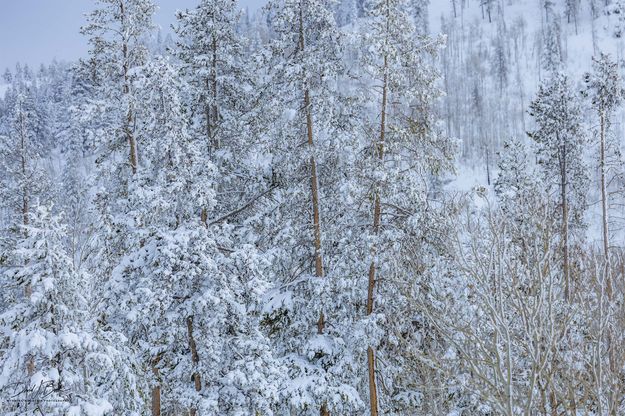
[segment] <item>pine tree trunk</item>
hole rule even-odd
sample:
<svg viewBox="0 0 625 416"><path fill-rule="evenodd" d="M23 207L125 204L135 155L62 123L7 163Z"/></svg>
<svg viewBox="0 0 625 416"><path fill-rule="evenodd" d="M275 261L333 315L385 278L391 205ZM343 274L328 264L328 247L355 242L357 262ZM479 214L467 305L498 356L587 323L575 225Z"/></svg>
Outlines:
<svg viewBox="0 0 625 416"><path fill-rule="evenodd" d="M310 153L310 163L311 199L313 211L313 234L315 269L315 276L319 278L324 278L323 261L321 247L321 231L319 201L319 191L317 170L314 152L314 143L313 122L311 110L310 92L306 84L304 86L304 107L306 122L306 126L307 142ZM304 6L303 1L300 3L299 18L299 50L304 53L305 45L303 14ZM320 310L317 325L317 331L319 335L323 334L325 325L325 319L323 310ZM320 416L330 416L326 401L320 406ZM305 76L303 82L306 82Z"/></svg>
<svg viewBox="0 0 625 416"><path fill-rule="evenodd" d="M26 227L29 225L29 190L24 180L27 176L27 162L26 158L27 152L27 136L23 110L20 102L20 113L19 117L20 135L20 165L23 185L22 192L22 204L21 211L23 226ZM32 294L32 288L30 283L27 281L24 290L24 295L28 300ZM26 228L24 228L24 235L28 234Z"/></svg>
<svg viewBox="0 0 625 416"><path fill-rule="evenodd" d="M220 148L218 136L215 131L218 123L219 111L218 113L217 98L218 93L217 90L217 41L215 35L213 35L212 40L212 45L211 80L211 85L212 101L210 115L212 122L212 130L214 135L213 140L213 149L216 150Z"/></svg>
<svg viewBox="0 0 625 416"><path fill-rule="evenodd" d="M132 103L128 102L127 105L128 105L126 117L124 121L123 130L127 140L129 148L129 162L131 167L132 175L136 174L138 162L136 137L134 136L132 126L134 117ZM130 92L129 65L128 40L124 37L127 35L122 34L122 51L123 63L122 67L124 80L123 87L123 93L126 98ZM121 27L125 26L126 17L124 1L120 1L120 13Z"/></svg>
<svg viewBox="0 0 625 416"><path fill-rule="evenodd" d="M197 350L197 346L193 334L193 316L189 316L187 319L187 327L189 343L189 347L191 352L192 359L193 371L192 378L196 392L200 391L202 387L201 382L201 376L197 370L197 366L199 362L199 356ZM197 416L197 409L192 407L189 412L190 416Z"/></svg>
<svg viewBox="0 0 625 416"><path fill-rule="evenodd" d="M29 225L29 190L24 180L27 176L27 162L26 158L27 152L27 143L26 122L24 118L22 103L20 101L19 117L20 153L20 166L23 186L22 191L22 202L21 211L23 226L25 227ZM35 370L34 358L32 355L28 355L26 362L27 373L29 377L33 375ZM26 281L24 288L24 297L29 301L32 294L32 287L29 281ZM24 227L24 234L27 235L27 231Z"/></svg>
<svg viewBox="0 0 625 416"><path fill-rule="evenodd" d="M388 59L386 55L384 57L384 72L380 118L380 129L379 140L376 147L377 156L380 162L383 163L385 147L386 114L388 87ZM371 416L378 416L378 404L376 380L376 361L375 352L370 345L367 350L370 405L370 412ZM373 314L374 298L374 294L376 279L376 264L375 260L376 252L375 246L372 253L373 257L370 265L368 278L367 315ZM374 200L373 225L373 232L376 236L379 234L381 219L381 201L379 189L379 185L376 185Z"/></svg>
<svg viewBox="0 0 625 416"><path fill-rule="evenodd" d="M131 167L132 175L136 174L138 162L137 161L137 145L136 140L132 131L133 113L130 104L127 115L126 124L124 128L129 146L129 159Z"/></svg>
<svg viewBox="0 0 625 416"><path fill-rule="evenodd" d="M161 390L160 381L152 388L151 397L151 412L152 416L161 416ZM160 376L159 370L157 366L161 359L161 355L159 355L153 359L151 364L154 377L158 380Z"/></svg>
<svg viewBox="0 0 625 416"><path fill-rule="evenodd" d="M310 99L309 90L305 88L304 95L304 103L306 115L307 135L308 146L311 152L310 160L311 172L311 196L313 211L314 244L315 256L315 272L317 277L323 277L324 275L321 247L321 234L320 221L319 198L318 180L316 162L314 154L314 142L312 116L310 109Z"/></svg>
<svg viewBox="0 0 625 416"><path fill-rule="evenodd" d="M205 81L205 87L207 95L203 97L204 105L204 112L206 135L206 139L207 147L209 154L212 152L213 141L212 136L211 106L210 106L208 97L210 96L210 90L211 82L208 76Z"/></svg>

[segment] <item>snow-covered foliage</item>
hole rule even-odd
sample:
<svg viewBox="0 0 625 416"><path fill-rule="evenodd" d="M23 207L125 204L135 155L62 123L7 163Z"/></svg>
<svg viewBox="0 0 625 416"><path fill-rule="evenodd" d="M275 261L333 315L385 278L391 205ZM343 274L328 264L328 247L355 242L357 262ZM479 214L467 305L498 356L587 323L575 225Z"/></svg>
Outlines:
<svg viewBox="0 0 625 416"><path fill-rule="evenodd" d="M623 74L625 2L617 0L274 0L253 14L232 0L203 0L171 17L174 33L164 39L153 22L158 0L95 0L82 29L91 50L76 64L53 62L36 70L18 64L0 80L0 414L98 415L448 415L616 415L625 413L624 237Z"/></svg>

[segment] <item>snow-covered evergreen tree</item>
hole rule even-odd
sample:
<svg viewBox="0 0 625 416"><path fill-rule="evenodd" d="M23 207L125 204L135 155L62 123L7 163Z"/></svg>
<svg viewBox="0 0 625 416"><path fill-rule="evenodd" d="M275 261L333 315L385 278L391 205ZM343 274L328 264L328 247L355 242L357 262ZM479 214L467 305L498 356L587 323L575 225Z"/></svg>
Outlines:
<svg viewBox="0 0 625 416"><path fill-rule="evenodd" d="M546 187L554 190L560 209L561 232L563 256L563 271L567 285L566 292L567 298L570 294L570 263L569 252L571 241L570 228L579 229L583 227L583 214L586 207L586 198L589 182L588 174L583 157L585 138L581 123L581 116L578 96L574 94L568 78L564 75L557 73L541 85L536 97L530 106L530 114L535 118L536 128L528 134L535 142L538 161Z"/></svg>
<svg viewBox="0 0 625 416"><path fill-rule="evenodd" d="M108 344L90 313L90 301L89 278L75 268L64 247L66 228L59 217L51 214L46 206L34 206L28 226L24 227L24 233L8 256L10 266L2 275L2 287L11 295L0 316L2 354L0 358L0 390L6 402L3 414L23 414L24 410L49 414L83 414L104 415L116 409L131 412L136 408L137 391L127 352L118 350L112 339Z"/></svg>
<svg viewBox="0 0 625 416"><path fill-rule="evenodd" d="M587 87L583 94L590 97L591 102L599 117L599 161L602 219L602 230L604 254L607 259L609 252L609 221L608 217L609 197L607 188L608 180L608 162L611 158L609 153L614 154L614 143L609 147L608 138L612 115L621 102L624 94L623 83L618 70L618 65L608 55L600 54L598 58L593 58L593 73L586 73L584 79Z"/></svg>
<svg viewBox="0 0 625 416"><path fill-rule="evenodd" d="M366 83L365 97L373 104L365 114L369 147L358 168L361 194L357 200L368 202L364 207L370 211L361 217L363 222L371 224L363 230L366 248L358 253L362 266L360 273L368 273L366 305L365 313L367 325L366 347L368 374L370 415L377 415L380 408L393 408L399 406L398 412L412 412L415 400L405 400L407 391L415 391L418 378L402 379L399 362L394 360L401 357L396 348L402 348L393 333L406 324L411 309L403 309L409 304L397 293L406 293L410 278L418 280L420 276L410 276L414 270L404 268L399 249L402 241L428 241L420 222L428 220L428 193L431 177L435 177L451 167L454 143L442 135L433 113L433 101L439 94L436 84L439 75L429 62L441 46L441 39L419 36L411 19L407 12L407 3L402 0L369 2L367 25L363 31L363 44L370 45L364 49L362 64L366 72L371 74L372 81ZM426 244L416 243L415 250L427 252L434 248ZM385 395L380 394L381 383L386 387Z"/></svg>
<svg viewBox="0 0 625 416"><path fill-rule="evenodd" d="M271 112L270 138L265 143L270 158L275 209L268 213L261 230L270 233L271 239L266 243L280 287L275 289L266 308L266 323L273 333L276 351L283 357L291 382L283 392L280 413L298 411L307 414L348 414L362 407L362 400L353 383L353 375L358 371L350 345L349 322L355 317L348 304L340 307L339 295L344 301L358 298L353 293L343 293L339 288L355 287L348 283L353 277L344 274L340 260L346 253L340 249L342 236L339 232L345 207L345 195L341 188L345 183L351 156L345 146L352 146L346 128L353 125L353 115L343 106L347 99L340 88L340 81L346 79L341 59L344 37L339 33L330 2L313 0L297 1L286 0L268 3L268 13L272 13L272 26L275 36L264 55L269 76L264 97Z"/></svg>
<svg viewBox="0 0 625 416"><path fill-rule="evenodd" d="M36 129L38 114L35 107L32 90L18 78L14 78L14 82L5 99L8 107L0 126L0 136L4 137L0 144L0 165L2 169L0 179L2 186L0 203L5 210L7 217L3 219L8 228L14 228L20 225L27 225L32 211L31 206L33 199L43 198L46 187L46 178L41 164L40 147L41 143L37 141Z"/></svg>

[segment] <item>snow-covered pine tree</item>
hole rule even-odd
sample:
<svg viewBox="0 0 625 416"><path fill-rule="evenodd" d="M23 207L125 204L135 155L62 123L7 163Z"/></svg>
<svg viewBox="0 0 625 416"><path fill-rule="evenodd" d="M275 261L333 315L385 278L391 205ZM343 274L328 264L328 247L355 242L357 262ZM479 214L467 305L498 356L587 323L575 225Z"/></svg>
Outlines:
<svg viewBox="0 0 625 416"><path fill-rule="evenodd" d="M267 307L265 323L274 335L275 347L288 367L291 383L283 393L280 412L303 412L310 414L348 414L358 411L363 404L353 382L358 370L350 343L352 336L350 324L354 319L352 304L359 299L354 293L353 275L345 274L341 262L347 254L343 248L341 228L347 222L345 185L348 172L347 167L355 158L353 145L345 140L355 133L345 131L354 124L353 109L345 106L346 99L341 87L349 88L341 58L344 38L337 28L331 3L317 0L288 0L270 2L268 8L275 37L262 54L268 74L264 98L272 118L269 126L270 140L264 141L271 161L271 175L276 187L272 195L275 204L273 209L264 211L262 231L266 236L262 245L271 256L279 286L273 292ZM336 316L327 315L329 310L336 312Z"/></svg>
<svg viewBox="0 0 625 416"><path fill-rule="evenodd" d="M138 144L148 121L140 119L141 104L137 99L137 89L133 84L140 67L146 63L147 57L145 38L153 26L151 20L155 7L151 0L98 0L96 9L88 16L88 22L82 29L82 33L87 36L91 46L89 60L82 61L79 72L90 89L91 97L84 108L86 117L94 118L90 121L96 156L96 167L94 173L97 177L95 202L103 232L98 237L100 241L99 273L106 279L119 257L128 248L139 244L140 224L129 214L133 209L129 197L141 186L133 177L139 167Z"/></svg>
<svg viewBox="0 0 625 416"><path fill-rule="evenodd" d="M407 275L413 272L403 268L397 244L404 239L414 242L427 240L419 223L427 220L428 179L450 168L454 144L440 134L433 110L433 100L440 94L436 86L438 74L431 65L431 60L441 46L443 41L418 34L411 18L406 12L409 8L406 0L377 0L369 3L366 25L363 29L363 58L364 72L372 75L372 82L366 82L365 96L372 102L365 129L368 133L369 149L359 170L362 194L358 200L370 202L371 211L362 220L373 224L364 231L368 249L363 254L368 261L367 299L365 314L370 327L367 338L367 356L370 414L377 416L380 408L389 409L396 404L393 400L404 401L406 390L415 390L414 378L402 386L397 376L402 372L392 364L401 358L401 353L394 350L394 330L405 324L403 307L407 305L398 294L404 292ZM389 395L379 400L378 377L382 376ZM384 369L378 365L377 354L381 355ZM427 251L424 244L417 242L418 249ZM409 400L408 407L415 404ZM424 239L415 238L420 234Z"/></svg>
<svg viewBox="0 0 625 416"><path fill-rule="evenodd" d="M590 98L592 106L597 112L599 120L599 153L598 158L600 177L602 220L602 231L604 255L607 260L609 253L609 221L608 217L609 197L607 190L608 152L607 134L611 124L611 118L615 110L620 104L624 96L623 82L620 76L617 63L611 60L610 56L602 53L599 57L593 58L593 72L585 74L584 79L587 89L582 93Z"/></svg>
<svg viewBox="0 0 625 416"><path fill-rule="evenodd" d="M583 227L583 214L586 207L586 198L589 180L583 157L585 138L581 123L579 99L573 92L568 78L564 74L556 73L541 85L536 97L530 106L529 113L534 118L536 125L535 129L527 134L535 141L537 158L546 186L557 189L558 201L560 212L563 264L563 273L565 277L565 295L569 300L571 295L570 268L570 260L569 256L571 240L570 226L578 229Z"/></svg>
<svg viewBox="0 0 625 416"><path fill-rule="evenodd" d="M544 223L540 217L528 214L538 206L546 213L556 214L557 208L547 205L549 198L549 189L543 185L535 161L535 156L527 144L521 138L512 138L505 141L499 155L498 174L494 187L502 214L506 217L505 221L508 228L507 233L512 242L521 248L521 254L525 251L537 233L542 233L547 231L551 233L557 233L557 228L546 230L547 225L557 222Z"/></svg>
<svg viewBox="0 0 625 416"><path fill-rule="evenodd" d="M126 165L130 168L130 173L135 174L139 165L136 110L137 102L135 97L136 91L132 84L133 74L146 60L147 50L144 44L146 35L153 29L152 16L157 9L152 0L98 0L94 11L87 15L87 23L80 31L88 37L90 48L90 59L82 64L90 68L95 82L98 87L98 98L105 100L104 104L111 113L111 122L108 147L110 152L118 152L122 147L126 149L128 156Z"/></svg>
<svg viewBox="0 0 625 416"><path fill-rule="evenodd" d="M39 146L36 140L37 113L35 107L31 89L21 82L18 78L14 78L15 82L7 94L6 101L8 109L0 124L3 129L0 134L6 138L0 142L0 163L2 167L2 173L0 173L0 182L2 180L1 203L8 217L3 219L8 228L22 225L28 225L29 217L31 210L31 200L35 198L41 198L46 187L44 174L42 169L39 151Z"/></svg>
<svg viewBox="0 0 625 416"><path fill-rule="evenodd" d="M178 24L177 31L180 38L177 52L183 62L183 72L193 87L191 99L192 112L197 119L197 133L205 136L205 147L207 154L212 155L232 135L235 121L245 102L245 97L249 95L247 91L250 85L249 74L244 61L245 41L236 30L241 13L237 2L228 0L202 0L194 9L177 13Z"/></svg>
<svg viewBox="0 0 625 416"><path fill-rule="evenodd" d="M139 97L143 104L141 116L148 121L144 136L151 138L143 147L142 170L135 175L141 187L131 194L132 215L141 227L141 245L128 251L114 271L108 288L118 301L108 314L126 329L152 376L153 394L152 413L188 411L192 414L270 414L275 405L282 372L274 359L266 337L259 329L260 300L267 287L262 256L250 245L241 246L232 227L215 221L206 223L201 220L201 211L213 218L217 169L206 157L204 135L194 139L189 133L184 106L179 95L184 88L178 77L179 70L165 59L159 58L147 64L137 76L137 85L141 85Z"/></svg>
<svg viewBox="0 0 625 416"><path fill-rule="evenodd" d="M263 132L258 126L263 126L264 110L254 76L256 66L250 56L254 52L249 50L249 43L237 30L241 14L236 2L217 0L203 0L196 8L178 14L178 25L177 30L179 37L177 53L182 62L181 73L190 88L186 88L183 98L191 116L191 135L204 138L203 152L218 168L221 174L216 177L217 206L212 211L214 218L208 218L205 211L202 215L205 223L221 218L235 221L239 209L259 197L266 195L271 185L267 179L267 168L262 164L263 152L260 145Z"/></svg>
<svg viewBox="0 0 625 416"><path fill-rule="evenodd" d="M96 135L96 158L97 189L94 202L97 212L100 231L97 237L97 259L93 259L98 265L95 280L100 283L96 288L105 302L100 304L98 314L105 325L110 325L111 331L125 333L125 329L108 314L111 299L106 292L112 272L126 253L136 249L142 244L145 232L139 207L144 206L141 178L136 174L140 171L138 143L143 139L141 135L149 122L137 115L142 112L141 103L137 98L138 90L134 84L139 70L147 61L146 35L153 29L152 18L157 6L150 0L98 0L94 11L87 15L87 24L81 28L82 34L88 37L90 59L81 63L81 75L88 78L94 94L90 104L100 110L88 110L92 114L97 114L102 117L95 123L100 131ZM160 396L158 385L153 384L152 397ZM148 379L144 368L136 375L144 380ZM160 405L155 404L151 410L160 412Z"/></svg>
<svg viewBox="0 0 625 416"><path fill-rule="evenodd" d="M9 301L0 315L0 344L2 351L0 358L0 390L3 398L15 398L2 409L5 415L23 414L25 410L54 415L79 414L105 415L112 411L132 412L137 410L138 393L127 351L120 351L113 343L120 340L103 337L90 313L90 301L89 278L75 268L64 247L66 229L60 217L51 214L49 208L33 204L28 225L8 257L10 263L1 276L3 290L7 292Z"/></svg>

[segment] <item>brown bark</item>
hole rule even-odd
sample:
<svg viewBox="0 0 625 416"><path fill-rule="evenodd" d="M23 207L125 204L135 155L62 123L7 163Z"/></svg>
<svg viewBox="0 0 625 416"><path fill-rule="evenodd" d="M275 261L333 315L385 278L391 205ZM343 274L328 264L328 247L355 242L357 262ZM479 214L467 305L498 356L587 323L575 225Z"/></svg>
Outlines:
<svg viewBox="0 0 625 416"><path fill-rule="evenodd" d="M199 356L197 350L197 346L193 334L193 316L189 316L187 319L187 327L189 342L190 352L191 350L192 362L194 371L192 375L192 379L194 383L195 390L198 392L200 391L202 387L200 374L197 371L197 366L199 362ZM197 409L191 408L189 412L191 416L197 416Z"/></svg>
<svg viewBox="0 0 625 416"><path fill-rule="evenodd" d="M323 277L324 275L321 247L321 236L320 219L319 200L318 181L316 161L313 153L310 157L311 175L311 189L313 213L314 245L315 253L315 271L317 277ZM304 102L306 114L307 135L309 148L312 150L314 146L313 129L312 117L310 110L310 98L308 88L304 92Z"/></svg>
<svg viewBox="0 0 625 416"><path fill-rule="evenodd" d="M200 216L201 223L206 227L208 227L207 218L208 220L208 215L207 210L206 208L202 208Z"/></svg>
<svg viewBox="0 0 625 416"><path fill-rule="evenodd" d="M219 111L217 103L218 94L217 79L217 56L218 44L216 36L214 34L211 39L211 60L209 76L205 79L206 97L207 99L204 106L204 112L207 141L210 154L220 147L220 143L216 132L219 115Z"/></svg>
<svg viewBox="0 0 625 416"><path fill-rule="evenodd" d="M157 366L161 359L161 355L159 355L152 360L152 371L155 378L158 382L152 389L151 406L152 416L161 416L161 392L160 379L159 381L160 375L159 370Z"/></svg>
<svg viewBox="0 0 625 416"><path fill-rule="evenodd" d="M376 149L378 159L382 163L384 158L385 142L386 115L388 88L388 60L385 54L383 67L384 73L383 80L382 99L380 115L380 129L379 138ZM370 345L367 351L370 404L370 412L371 416L378 416L378 404L376 380L376 361L375 352ZM368 316L372 314L374 305L374 295L376 280L375 246L372 253L374 257L370 264L368 280L368 290L366 311ZM381 219L381 199L378 185L376 185L374 200L373 225L373 232L376 236L379 234Z"/></svg>
<svg viewBox="0 0 625 416"><path fill-rule="evenodd" d="M20 144L20 167L23 180L27 177L27 141L26 122L21 101L18 119ZM25 181L23 181L22 196L22 205L21 210L23 225L25 227L29 225L29 190ZM33 375L35 371L34 357L30 354L26 360L27 373L29 377ZM24 288L24 295L27 300L32 296L32 285L26 280ZM27 235L27 230L24 228L24 234Z"/></svg>
<svg viewBox="0 0 625 416"><path fill-rule="evenodd" d="M307 144L311 153L310 158L310 166L311 196L313 212L313 237L314 245L315 275L320 278L324 276L322 252L321 249L321 232L320 219L319 198L318 179L316 163L314 152L314 136L310 94L304 74L304 98L303 96L306 124ZM305 47L305 41L303 16L304 0L300 2L299 19L299 49L303 54ZM322 335L325 327L325 317L322 309L320 310L317 325L317 333ZM326 401L320 406L320 416L330 416Z"/></svg>
<svg viewBox="0 0 625 416"><path fill-rule="evenodd" d="M27 168L27 142L26 121L24 118L24 112L20 102L20 110L18 120L19 125L20 147L20 164L21 174L23 181L22 196L22 205L21 210L23 225L25 227L29 225L29 209L30 211L29 202L29 191L27 183L24 180L28 175ZM32 288L29 282L26 282L24 290L24 296L29 299L32 293ZM27 235L26 229L24 227L24 234Z"/></svg>
<svg viewBox="0 0 625 416"><path fill-rule="evenodd" d="M129 161L133 175L136 173L138 164L137 147L136 139L133 132L132 126L134 115L132 104L128 102L127 112L123 127L123 130L127 140L129 148ZM122 66L124 83L123 84L123 94L128 95L130 91L129 68L128 40L123 33L122 36L122 52L123 62ZM120 11L121 27L125 26L126 17L124 1L120 1Z"/></svg>
<svg viewBox="0 0 625 416"><path fill-rule="evenodd" d="M206 132L207 147L210 154L212 151L212 126L211 111L211 107L207 98L208 96L203 97L203 101L205 101L204 106L204 112ZM206 78L205 82L205 86L208 95L210 94L210 86L211 84L209 78Z"/></svg>
<svg viewBox="0 0 625 416"><path fill-rule="evenodd" d="M218 95L217 86L217 40L214 34L212 40L212 51L211 74L211 87L212 99L211 112L212 128L214 136L213 139L213 146L214 150L219 149L220 145L218 137L215 133L219 115L217 103L217 93Z"/></svg>

